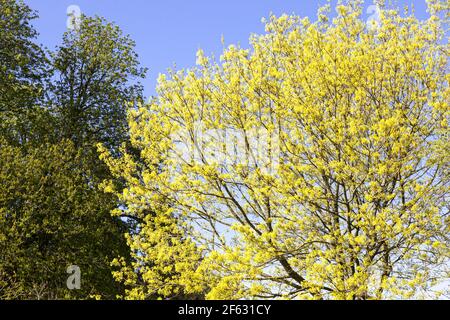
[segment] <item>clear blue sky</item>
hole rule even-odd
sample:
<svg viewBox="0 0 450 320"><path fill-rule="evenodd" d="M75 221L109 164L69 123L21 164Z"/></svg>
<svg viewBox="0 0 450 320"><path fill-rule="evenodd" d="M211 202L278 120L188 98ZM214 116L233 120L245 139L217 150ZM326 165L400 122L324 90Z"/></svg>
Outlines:
<svg viewBox="0 0 450 320"><path fill-rule="evenodd" d="M98 15L116 23L137 42L137 49L142 65L149 68L148 78L144 81L146 96L152 95L155 91L156 79L159 73L163 73L176 62L177 68L184 68L192 66L195 62L195 55L198 48L202 48L206 54L214 54L218 56L222 49L221 38L223 34L226 44L238 43L247 48L249 35L253 33L262 33L264 28L260 18L267 17L271 12L277 15L284 13L293 13L315 19L317 8L326 1L309 0L162 0L24 0L28 5L39 12L40 18L34 23L40 34L39 41L51 50L59 43L63 33L66 29L67 9L70 5L78 5L83 13L87 15ZM399 5L414 3L417 15L421 17L425 17L425 0L398 0ZM366 0L367 5L372 4L371 0Z"/></svg>

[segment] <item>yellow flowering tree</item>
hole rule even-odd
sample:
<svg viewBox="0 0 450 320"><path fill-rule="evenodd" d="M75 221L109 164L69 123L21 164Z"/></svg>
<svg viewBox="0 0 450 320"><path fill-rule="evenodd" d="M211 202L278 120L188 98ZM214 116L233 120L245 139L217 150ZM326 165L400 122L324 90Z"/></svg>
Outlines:
<svg viewBox="0 0 450 320"><path fill-rule="evenodd" d="M448 1L429 1L429 19L419 21L412 13L400 14L398 10L382 7L379 25L369 25L361 17L363 6L358 0L339 4L334 15L322 9L316 22L293 16L270 17L266 24L266 33L250 37L251 50L229 45L218 62L198 51L196 67L160 76L157 97L148 104L129 113L131 143L139 155L139 160L124 148L122 158L113 158L103 149L102 156L114 172L126 182L126 188L117 190L108 184L107 189L118 194L124 205L121 211L142 219L135 234L129 236L129 245L135 253L133 266L122 265L116 276L131 288L128 292L130 298L146 298L150 292L166 297L183 293L205 293L208 299L270 298L303 299L374 299L439 296L439 284L449 278L448 214L449 210L449 103L448 47L445 31L448 25Z"/></svg>

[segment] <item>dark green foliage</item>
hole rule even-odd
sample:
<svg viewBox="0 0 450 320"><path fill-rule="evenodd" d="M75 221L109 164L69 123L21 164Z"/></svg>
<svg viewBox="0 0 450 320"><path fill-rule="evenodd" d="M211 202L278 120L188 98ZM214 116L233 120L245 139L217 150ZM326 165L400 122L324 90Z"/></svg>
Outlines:
<svg viewBox="0 0 450 320"><path fill-rule="evenodd" d="M31 148L25 153L20 149L1 142L0 164L0 274L8 275L10 279L16 279L21 298L27 299L88 298L92 295L99 295L105 298L114 298L120 291L120 287L114 283L110 270L110 262L115 257L126 252L123 236L125 224L111 217L109 212L115 205L115 201L108 195L99 191L96 187L98 183L82 151L75 149L71 141L62 141L56 145L44 144L37 148ZM66 268L71 265L77 265L81 268L82 280L81 290L69 291L66 287Z"/></svg>
<svg viewBox="0 0 450 320"><path fill-rule="evenodd" d="M21 1L9 0L0 0L0 118L0 132L3 136L7 136L10 140L14 140L18 143L22 143L28 139L30 131L34 131L32 118L36 117L35 112L42 99L46 81L49 75L48 62L42 47L34 43L37 33L30 23L38 16L32 10ZM42 110L38 111L42 116Z"/></svg>
<svg viewBox="0 0 450 320"><path fill-rule="evenodd" d="M137 102L142 96L142 86L136 81L145 76L145 69L140 68L137 55L134 51L134 43L128 36L124 36L117 26L98 17L82 17L79 28L65 33L62 44L53 56L53 65L57 80L52 84L53 94L51 102L60 122L63 136L72 140L78 145L95 142L99 142L116 149L125 139L127 130L126 113L126 106Z"/></svg>
<svg viewBox="0 0 450 320"><path fill-rule="evenodd" d="M123 287L113 280L110 262L118 256L130 256L124 236L130 225L109 213L119 205L114 195L104 193L100 188L101 181L112 177L104 162L100 161L95 145L101 142L113 152L127 139L126 107L142 99L142 87L137 80L145 75L145 70L139 67L133 41L122 33L118 27L100 18L83 17L80 28L64 35L62 44L48 59L43 49L34 42L37 33L31 24L37 15L20 0L0 0L0 299L86 299L94 297L113 299L123 293ZM75 264L81 268L81 290L68 290L66 284L67 277L66 268Z"/></svg>

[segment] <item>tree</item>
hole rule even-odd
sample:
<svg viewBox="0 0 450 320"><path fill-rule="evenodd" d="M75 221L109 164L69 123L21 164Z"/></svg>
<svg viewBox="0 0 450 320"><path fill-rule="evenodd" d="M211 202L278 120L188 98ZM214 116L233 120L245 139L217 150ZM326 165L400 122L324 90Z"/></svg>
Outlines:
<svg viewBox="0 0 450 320"><path fill-rule="evenodd" d="M367 26L361 17L363 6L358 2L337 5L337 17L332 19L322 9L316 22L294 16L269 17L264 35L251 37L251 51L232 46L225 50L219 64L198 52L198 66L187 71L172 72L159 78L158 96L149 104L129 112L130 140L141 153L144 165L125 153L119 160L103 150L103 155L111 169L127 181L126 189L114 191L123 199L129 215L140 215L148 209L160 220L167 216L166 210L157 208L159 203L168 203L177 228L168 231L180 247L194 242L191 259L183 255L173 255L187 268L188 278L176 278L184 288L200 291L207 287L207 298L231 299L252 298L372 299L435 296L433 286L448 278L449 253L448 232L449 173L448 166L449 76L447 72L448 44L443 39L449 2L429 1L430 17L422 22L410 13L403 18L396 9L383 8L380 26ZM147 255L147 247L162 232L144 225L130 243L140 254L133 256L138 262L121 270L133 274L122 280L128 285L155 292L157 288L172 289L172 279L156 284L155 270L166 270L157 258L165 254L166 246L154 247L158 252Z"/></svg>
<svg viewBox="0 0 450 320"><path fill-rule="evenodd" d="M113 299L122 292L121 285L113 281L110 264L117 255L127 255L127 248L123 236L126 230L125 225L118 220L110 217L111 196L99 191L90 164L86 159L82 149L76 149L71 141L62 141L55 145L43 142L40 146L25 150L8 144L4 139L0 141L0 297L4 299L85 299L95 297ZM70 265L77 265L81 271L81 289L72 291L67 288L66 281L69 276L66 271Z"/></svg>
<svg viewBox="0 0 450 320"><path fill-rule="evenodd" d="M99 141L112 148L117 148L125 140L127 128L126 117L126 106L142 99L142 85L137 81L145 76L146 70L139 67L138 57L134 50L135 42L128 36L124 36L119 27L99 17L92 18L83 16L77 29L68 31L64 35L62 44L53 56L53 66L55 70L56 80L53 84L52 89L53 94L50 102L60 121L61 135L75 142L77 146L94 145Z"/></svg>
<svg viewBox="0 0 450 320"><path fill-rule="evenodd" d="M0 134L17 143L27 142L34 133L39 134L39 128L33 127L33 118L39 114L43 117L43 111L36 107L42 99L47 78L49 74L48 69L48 61L45 53L41 47L34 42L37 34L31 23L38 16L23 1L7 0L0 0L0 7L0 49Z"/></svg>
<svg viewBox="0 0 450 320"><path fill-rule="evenodd" d="M132 40L123 36L119 28L101 18L83 18L79 29L65 33L63 44L52 57L53 72L39 68L47 62L39 47L31 42L36 33L29 22L37 16L20 1L1 1L1 58L5 63L5 76L0 75L0 104L2 121L0 138L0 298L38 299L85 298L98 297L112 299L123 293L123 286L113 280L110 263L116 256L122 256L127 262L129 254L124 235L129 224L109 214L118 204L115 197L100 190L100 183L111 176L106 166L99 159L95 144L101 141L113 151L126 139L126 121L125 112L127 103L133 103L141 97L142 89L134 77L142 77L145 70L139 68ZM81 267L82 289L71 291L66 287L66 268L72 264ZM43 103L42 94L45 77L55 74L46 94L48 104Z"/></svg>
<svg viewBox="0 0 450 320"><path fill-rule="evenodd" d="M119 27L99 17L91 17L83 16L78 26L64 34L62 44L53 55L53 65L56 77L51 87L52 94L49 102L58 122L57 129L59 137L73 142L75 147L82 152L84 160L89 166L89 183L106 199L95 213L99 218L114 221L122 225L121 233L117 235L117 246L125 249L124 227L132 229L135 221L125 221L116 216L111 216L110 212L121 204L114 195L106 194L99 190L100 181L113 178L108 168L99 158L96 147L97 142L106 146L110 152L117 154L121 145L128 142L126 109L143 100L143 87L138 81L145 76L146 69L140 67L134 41L128 36L124 35ZM121 256L128 262L130 253L121 251L113 257ZM120 184L121 180L115 180L114 184Z"/></svg>
<svg viewBox="0 0 450 320"><path fill-rule="evenodd" d="M187 225L182 222L182 218L174 213L169 202L162 196L155 194L134 193L135 189L115 184L113 179L104 183L105 191L117 195L121 206L112 211L112 215L128 219L134 223L126 235L127 243L130 249L131 261L122 257L114 259L112 265L117 269L112 273L117 281L126 285L124 298L132 300L159 299L179 300L192 299L197 300L204 299L208 286L195 272L201 262L201 249L186 234ZM126 146L126 160L115 159L106 148L99 144L102 159L106 162L112 173L114 178L123 180L124 174L120 171L126 168L131 175L126 177L135 183L139 184L140 176L134 176L129 166L131 162L135 173L138 167L143 168L147 164L132 147ZM154 159L157 166L158 160Z"/></svg>

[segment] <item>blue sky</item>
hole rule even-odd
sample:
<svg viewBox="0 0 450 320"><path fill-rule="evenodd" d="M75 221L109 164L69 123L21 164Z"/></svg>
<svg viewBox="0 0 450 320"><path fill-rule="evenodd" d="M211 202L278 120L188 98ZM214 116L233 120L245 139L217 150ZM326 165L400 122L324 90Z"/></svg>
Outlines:
<svg viewBox="0 0 450 320"><path fill-rule="evenodd" d="M159 73L163 73L175 63L178 69L192 66L195 62L195 56L197 49L202 48L206 54L214 54L218 56L222 50L221 36L224 35L225 45L240 43L243 47L247 47L250 33L263 33L264 27L260 18L267 17L271 12L277 15L284 13L293 13L303 16L309 16L314 20L318 6L326 2L322 0L229 0L225 1L205 0L54 0L24 0L28 5L39 12L40 18L34 23L40 34L39 41L52 50L60 41L63 33L66 29L67 9L70 5L78 5L85 15L99 15L118 24L126 34L130 34L137 44L137 49L142 65L149 68L148 78L144 81L146 96L152 95L155 91L156 79ZM425 0L398 0L399 5L414 3L418 16L425 17ZM367 5L371 4L371 0L367 0Z"/></svg>

